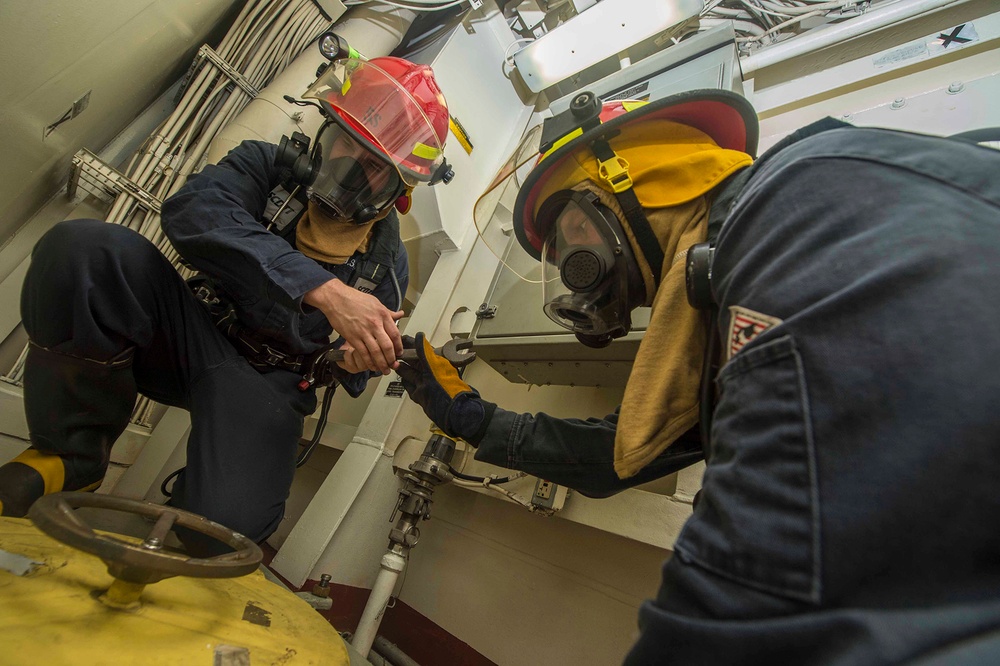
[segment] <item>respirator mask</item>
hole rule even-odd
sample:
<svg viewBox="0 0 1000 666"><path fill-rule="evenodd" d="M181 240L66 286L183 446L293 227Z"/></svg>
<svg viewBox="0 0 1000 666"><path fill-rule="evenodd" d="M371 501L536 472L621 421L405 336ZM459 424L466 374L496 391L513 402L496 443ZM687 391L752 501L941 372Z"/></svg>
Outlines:
<svg viewBox="0 0 1000 666"><path fill-rule="evenodd" d="M309 197L338 217L349 219L358 224L365 224L379 217L403 195L406 188L395 165L386 154L358 136L350 129L334 122L328 122L321 129L315 143L313 163L317 165L316 177L309 187Z"/></svg>
<svg viewBox="0 0 1000 666"><path fill-rule="evenodd" d="M541 206L537 215L538 227L548 229L542 248L543 310L548 317L561 326L574 332L581 343L591 347L605 347L614 339L625 335L631 330L630 271L634 271L635 262L627 239L615 214L600 202L595 194L585 191L562 190L550 196Z"/></svg>

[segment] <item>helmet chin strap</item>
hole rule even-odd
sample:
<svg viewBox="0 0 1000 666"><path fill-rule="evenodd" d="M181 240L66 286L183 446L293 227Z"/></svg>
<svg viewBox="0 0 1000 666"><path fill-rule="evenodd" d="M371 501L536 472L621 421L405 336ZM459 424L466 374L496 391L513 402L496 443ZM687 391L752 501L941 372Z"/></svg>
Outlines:
<svg viewBox="0 0 1000 666"><path fill-rule="evenodd" d="M663 250L647 219L642 207L632 187L632 181L628 172L628 162L617 155L606 140L602 138L595 141L591 144L592 151L600 163L600 169L606 183L611 186L614 195L624 214L641 252L653 276L654 284L658 286L661 280L663 263L665 258Z"/></svg>

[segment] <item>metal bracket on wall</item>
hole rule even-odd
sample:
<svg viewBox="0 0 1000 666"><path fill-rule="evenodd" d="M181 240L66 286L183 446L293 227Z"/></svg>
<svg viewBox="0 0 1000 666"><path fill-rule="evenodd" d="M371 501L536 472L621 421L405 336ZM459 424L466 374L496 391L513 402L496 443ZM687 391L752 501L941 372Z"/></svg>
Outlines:
<svg viewBox="0 0 1000 666"><path fill-rule="evenodd" d="M110 166L101 161L99 157L86 149L82 149L74 155L67 193L70 198L74 197L79 187L109 204L120 194L125 194L135 199L140 205L154 213L159 214L162 201Z"/></svg>
<svg viewBox="0 0 1000 666"><path fill-rule="evenodd" d="M58 120L44 128L42 137L43 141L50 135L60 126L64 123L81 114L89 105L90 98L92 91L88 90L85 94L73 102L71 106Z"/></svg>
<svg viewBox="0 0 1000 666"><path fill-rule="evenodd" d="M199 50L194 63L196 68L203 60L207 59L229 78L242 90L251 98L254 98L260 93L244 76L221 57L208 45L203 45Z"/></svg>

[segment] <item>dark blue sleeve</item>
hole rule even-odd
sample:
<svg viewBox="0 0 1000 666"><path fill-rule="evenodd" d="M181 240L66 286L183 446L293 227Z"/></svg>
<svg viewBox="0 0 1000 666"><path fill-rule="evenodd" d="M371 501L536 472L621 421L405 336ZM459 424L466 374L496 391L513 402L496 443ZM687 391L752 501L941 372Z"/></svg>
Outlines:
<svg viewBox="0 0 1000 666"><path fill-rule="evenodd" d="M402 309L402 301L405 296L408 285L408 257L401 238L398 243L398 252L394 275L387 273L383 280L372 292L387 308L393 311ZM353 397L357 397L364 391L369 379L381 377L381 374L372 372L364 372L351 375L340 382L344 389ZM399 286L394 285L393 276ZM342 344L343 338L338 341Z"/></svg>
<svg viewBox="0 0 1000 666"><path fill-rule="evenodd" d="M614 447L620 410L601 419L557 418L544 413L531 414L513 412L496 407L477 449L475 459L503 467L522 471L573 489L588 497L602 498L680 470L703 459L697 426L683 434L661 454L631 478L620 479L614 469Z"/></svg>
<svg viewBox="0 0 1000 666"><path fill-rule="evenodd" d="M239 283L256 296L274 301L292 309L301 310L301 297L309 291L334 277L316 262L300 253L284 239L266 230L260 221L268 194L279 182L280 172L274 163L276 145L258 141L244 141L216 165L208 165L199 173L191 177L179 191L164 202L162 212L162 226L168 238L182 257L198 270L226 281Z"/></svg>

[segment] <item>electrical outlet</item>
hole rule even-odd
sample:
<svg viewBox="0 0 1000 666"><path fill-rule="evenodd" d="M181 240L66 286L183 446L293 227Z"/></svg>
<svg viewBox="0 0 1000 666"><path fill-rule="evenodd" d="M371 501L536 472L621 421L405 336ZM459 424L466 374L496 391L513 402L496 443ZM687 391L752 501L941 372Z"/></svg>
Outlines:
<svg viewBox="0 0 1000 666"><path fill-rule="evenodd" d="M536 482L535 489L531 499L531 504L537 507L547 509L555 509L554 504L555 495L559 486L549 481L539 478Z"/></svg>

